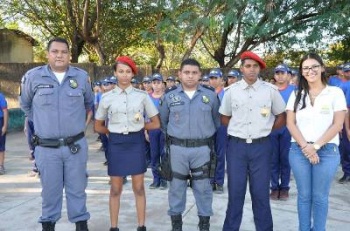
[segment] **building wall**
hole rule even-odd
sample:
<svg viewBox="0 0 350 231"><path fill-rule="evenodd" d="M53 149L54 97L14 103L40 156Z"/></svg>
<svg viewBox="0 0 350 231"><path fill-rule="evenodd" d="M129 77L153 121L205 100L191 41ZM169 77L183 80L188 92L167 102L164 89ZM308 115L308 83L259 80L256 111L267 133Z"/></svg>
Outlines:
<svg viewBox="0 0 350 231"><path fill-rule="evenodd" d="M26 63L33 62L33 47L31 43L27 40L23 38L20 37L12 31L7 30L0 33L0 63Z"/></svg>

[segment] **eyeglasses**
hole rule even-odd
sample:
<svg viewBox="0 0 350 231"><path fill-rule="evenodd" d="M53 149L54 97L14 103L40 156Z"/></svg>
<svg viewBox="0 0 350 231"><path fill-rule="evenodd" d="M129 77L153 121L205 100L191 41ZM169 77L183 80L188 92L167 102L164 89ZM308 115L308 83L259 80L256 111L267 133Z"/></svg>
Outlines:
<svg viewBox="0 0 350 231"><path fill-rule="evenodd" d="M302 67L302 71L305 73L309 72L310 70L314 71L318 71L320 66L322 65L312 65L311 67L305 66L307 67Z"/></svg>

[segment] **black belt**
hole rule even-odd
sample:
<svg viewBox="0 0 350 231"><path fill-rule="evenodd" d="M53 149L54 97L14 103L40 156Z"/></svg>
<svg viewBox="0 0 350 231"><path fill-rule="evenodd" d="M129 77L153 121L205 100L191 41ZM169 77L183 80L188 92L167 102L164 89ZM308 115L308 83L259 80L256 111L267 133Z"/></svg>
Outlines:
<svg viewBox="0 0 350 231"><path fill-rule="evenodd" d="M33 144L36 145L44 147L58 148L61 146L70 146L76 142L77 141L84 137L84 132L79 133L79 134L65 138L53 139L42 139L35 135L33 137Z"/></svg>
<svg viewBox="0 0 350 231"><path fill-rule="evenodd" d="M258 143L266 141L266 140L270 138L268 136L266 137L259 138L253 139L245 139L229 135L229 138L237 142L243 142L249 144L254 143Z"/></svg>
<svg viewBox="0 0 350 231"><path fill-rule="evenodd" d="M210 146L211 142L213 141L213 137L202 139L177 139L179 138L169 136L170 142L170 144L177 145L175 146L188 147L195 147L206 146Z"/></svg>

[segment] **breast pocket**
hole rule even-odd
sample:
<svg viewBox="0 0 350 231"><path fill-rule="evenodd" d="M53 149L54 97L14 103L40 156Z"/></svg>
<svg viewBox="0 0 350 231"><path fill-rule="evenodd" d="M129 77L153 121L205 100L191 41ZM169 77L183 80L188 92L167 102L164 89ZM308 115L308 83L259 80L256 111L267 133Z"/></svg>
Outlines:
<svg viewBox="0 0 350 231"><path fill-rule="evenodd" d="M261 118L266 118L266 119L270 117L272 112L271 109L271 102L267 100L260 100L262 101L258 101L258 112L261 116Z"/></svg>
<svg viewBox="0 0 350 231"><path fill-rule="evenodd" d="M54 89L50 88L46 88L44 89L40 89L37 93L35 99L36 102L41 106L45 106L52 105L54 100Z"/></svg>
<svg viewBox="0 0 350 231"><path fill-rule="evenodd" d="M182 116L183 118L185 112L184 111L184 107L181 105L178 105L170 107L170 114L169 116L170 120L174 122L175 123L181 123L182 119Z"/></svg>
<svg viewBox="0 0 350 231"><path fill-rule="evenodd" d="M210 105L204 104L206 105L202 105L200 109L200 114L201 114L198 118L198 119L200 123L200 124L204 124L210 122L208 121L213 121L212 114L212 109Z"/></svg>
<svg viewBox="0 0 350 231"><path fill-rule="evenodd" d="M70 106L75 107L79 106L84 105L84 99L82 91L77 89L78 90L75 90L67 91L67 94L68 102L67 102Z"/></svg>

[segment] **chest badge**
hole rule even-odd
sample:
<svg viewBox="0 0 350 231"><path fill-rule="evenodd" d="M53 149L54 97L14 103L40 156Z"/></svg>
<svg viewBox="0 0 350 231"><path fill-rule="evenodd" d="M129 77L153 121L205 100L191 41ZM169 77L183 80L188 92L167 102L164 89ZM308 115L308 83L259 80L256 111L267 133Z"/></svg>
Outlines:
<svg viewBox="0 0 350 231"><path fill-rule="evenodd" d="M70 79L69 81L69 85L72 89L76 89L78 86L78 84L76 80L74 79Z"/></svg>
<svg viewBox="0 0 350 231"><path fill-rule="evenodd" d="M203 95L202 98L202 102L206 104L207 104L211 101L210 100L207 96Z"/></svg>

